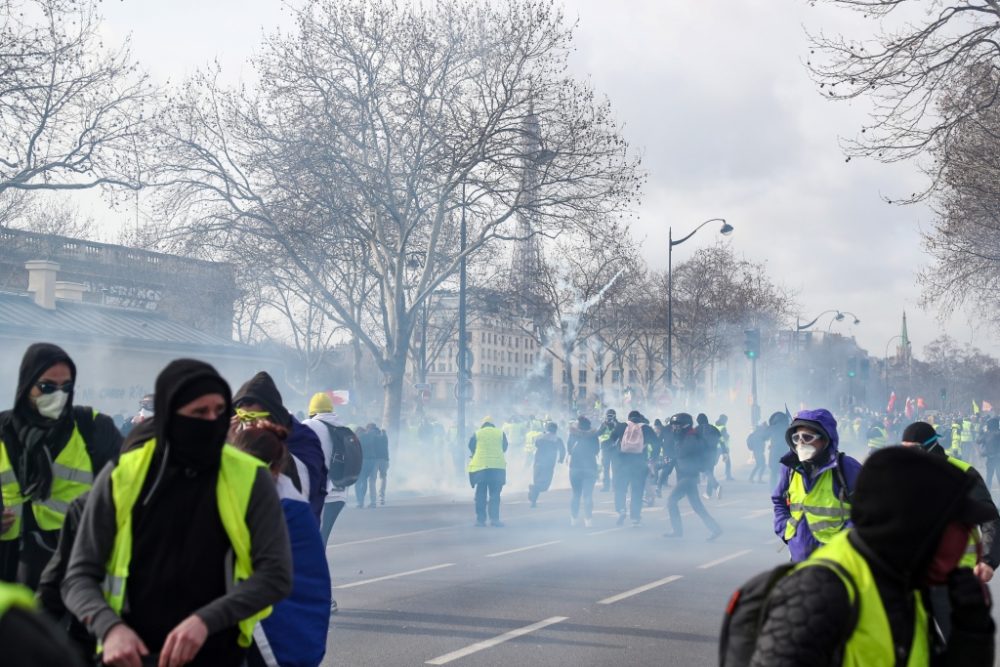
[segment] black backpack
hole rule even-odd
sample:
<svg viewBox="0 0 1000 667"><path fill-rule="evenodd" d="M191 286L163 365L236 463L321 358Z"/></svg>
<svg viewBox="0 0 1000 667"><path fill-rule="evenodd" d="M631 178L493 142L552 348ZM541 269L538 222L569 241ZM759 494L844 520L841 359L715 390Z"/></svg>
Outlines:
<svg viewBox="0 0 1000 667"><path fill-rule="evenodd" d="M777 583L795 567L795 563L786 563L754 576L732 594L726 607L720 637L719 667L744 667L750 664L755 650L757 641L767 615L769 595ZM822 565L836 571L844 581L849 582L852 588L853 607L849 627L852 631L857 622L859 610L859 592L853 579L837 562L823 559ZM836 658L831 664L840 664L841 660Z"/></svg>
<svg viewBox="0 0 1000 667"><path fill-rule="evenodd" d="M354 431L344 426L334 426L323 422L329 432L332 445L332 454L331 459L328 463L328 477L334 486L344 488L355 484L359 476L363 460L363 455L360 441Z"/></svg>

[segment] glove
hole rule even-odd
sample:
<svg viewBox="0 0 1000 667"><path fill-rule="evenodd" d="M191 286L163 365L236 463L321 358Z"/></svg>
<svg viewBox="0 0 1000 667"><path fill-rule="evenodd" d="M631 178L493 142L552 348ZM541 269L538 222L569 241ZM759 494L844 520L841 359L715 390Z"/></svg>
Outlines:
<svg viewBox="0 0 1000 667"><path fill-rule="evenodd" d="M971 568L958 568L949 575L947 587L952 610L952 623L954 627L969 630L992 627L992 620L990 612L992 602L989 590L974 573Z"/></svg>

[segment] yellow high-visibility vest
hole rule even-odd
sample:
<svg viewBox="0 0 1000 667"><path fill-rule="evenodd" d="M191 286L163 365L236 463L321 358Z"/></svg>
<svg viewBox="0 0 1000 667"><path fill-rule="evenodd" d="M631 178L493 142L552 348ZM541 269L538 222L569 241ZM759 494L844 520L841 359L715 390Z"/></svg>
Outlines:
<svg viewBox="0 0 1000 667"><path fill-rule="evenodd" d="M794 537L800 523L804 520L815 538L822 544L830 542L832 538L843 530L850 516L850 503L843 501L835 495L833 485L834 471L832 468L823 472L816 481L811 490L806 491L802 474L795 470L790 471L787 498L791 516L786 523L784 537L786 542Z"/></svg>
<svg viewBox="0 0 1000 667"><path fill-rule="evenodd" d="M151 439L138 448L122 454L111 476L112 489L117 525L113 548L106 564L106 576L103 585L104 597L113 610L120 615L124 606L133 547L133 509L141 492L155 452L155 439ZM253 574L251 555L251 535L245 518L254 482L264 462L227 444L221 451L221 463L216 484L216 495L221 522L233 548L234 558L232 582L234 586L247 579ZM251 645L255 623L271 614L270 606L239 623L239 645L245 648Z"/></svg>
<svg viewBox="0 0 1000 667"><path fill-rule="evenodd" d="M506 463L503 448L503 432L498 428L491 426L486 426L479 429L476 433L476 446L473 456L468 465L467 471L471 473L486 469L506 469Z"/></svg>

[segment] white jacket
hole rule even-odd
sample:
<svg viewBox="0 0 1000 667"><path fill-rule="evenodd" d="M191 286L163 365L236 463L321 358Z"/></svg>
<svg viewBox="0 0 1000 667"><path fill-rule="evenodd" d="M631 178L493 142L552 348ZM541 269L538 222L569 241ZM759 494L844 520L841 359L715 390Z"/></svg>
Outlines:
<svg viewBox="0 0 1000 667"><path fill-rule="evenodd" d="M328 426L347 426L333 413L321 413L301 422L315 432L320 441L325 458L329 467L333 454L333 446ZM325 502L329 503L341 501L346 502L347 498L346 487L336 487L327 479L327 494Z"/></svg>

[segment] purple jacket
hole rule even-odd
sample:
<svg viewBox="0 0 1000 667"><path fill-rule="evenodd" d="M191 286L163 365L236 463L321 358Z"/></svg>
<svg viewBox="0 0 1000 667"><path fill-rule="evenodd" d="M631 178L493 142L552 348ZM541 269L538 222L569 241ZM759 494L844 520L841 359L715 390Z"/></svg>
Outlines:
<svg viewBox="0 0 1000 667"><path fill-rule="evenodd" d="M811 490L822 474L829 470L834 475L833 482L834 493L840 495L840 483L834 469L837 464L839 449L839 440L836 421L826 409L801 411L797 414L791 428L804 422L810 422L814 425L819 425L831 437L826 452L820 454L826 456L826 463L814 471L811 477L806 474L804 467L793 450L782 456L778 483L772 493L772 502L774 510L774 531L783 540L786 524L791 515L787 502L787 495L790 483L790 477L793 471L803 476L804 484L807 492ZM821 544L813 535L806 522L799 523L795 536L788 543L792 562L802 562ZM842 469L849 493L853 491L856 479L862 465L852 457L845 455L842 460Z"/></svg>

